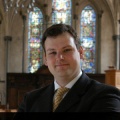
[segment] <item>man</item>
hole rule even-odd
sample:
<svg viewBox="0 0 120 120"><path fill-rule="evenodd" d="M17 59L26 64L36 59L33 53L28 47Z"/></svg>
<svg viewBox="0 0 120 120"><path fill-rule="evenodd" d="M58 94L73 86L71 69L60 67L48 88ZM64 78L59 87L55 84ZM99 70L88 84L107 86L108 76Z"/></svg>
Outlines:
<svg viewBox="0 0 120 120"><path fill-rule="evenodd" d="M50 27L44 32L42 40L42 44L45 54L45 65L47 65L50 71L54 77L54 82L51 84L43 88L27 93L24 98L23 102L19 105L18 112L120 112L120 90L112 86L109 86L96 81L96 80L91 79L81 70L80 63L80 59L81 59L83 55L83 51L82 47L79 46L76 32L74 30L71 26L63 24L55 24ZM53 110L55 97L57 93L57 89L61 87L65 87L70 89L64 93L64 95L61 101L57 107Z"/></svg>

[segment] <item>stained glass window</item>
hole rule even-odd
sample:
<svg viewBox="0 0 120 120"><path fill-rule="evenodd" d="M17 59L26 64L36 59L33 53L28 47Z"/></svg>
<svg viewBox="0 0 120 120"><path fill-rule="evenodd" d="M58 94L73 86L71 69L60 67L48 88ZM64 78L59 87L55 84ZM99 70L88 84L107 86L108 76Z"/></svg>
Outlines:
<svg viewBox="0 0 120 120"><path fill-rule="evenodd" d="M53 0L52 5L52 21L53 25L55 23L65 23L71 25L71 9L72 11L71 6L71 0Z"/></svg>
<svg viewBox="0 0 120 120"><path fill-rule="evenodd" d="M42 48L40 43L42 35L42 30L43 20L43 16L39 8L35 7L34 10L35 11L30 12L29 15L28 30L28 72L32 73L36 71L42 64Z"/></svg>
<svg viewBox="0 0 120 120"><path fill-rule="evenodd" d="M81 21L80 30L80 38L81 46L83 47L84 51L84 59L82 63L82 69L87 73L95 73L96 71L96 54L95 56L96 52L96 14L94 10L91 6L86 6L82 11L81 15L81 19L80 23Z"/></svg>

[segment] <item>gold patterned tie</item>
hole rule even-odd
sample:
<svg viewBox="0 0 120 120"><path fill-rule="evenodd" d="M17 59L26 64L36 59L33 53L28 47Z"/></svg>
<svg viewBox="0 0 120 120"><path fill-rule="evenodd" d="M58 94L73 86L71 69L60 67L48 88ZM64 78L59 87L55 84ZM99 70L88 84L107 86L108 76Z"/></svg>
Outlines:
<svg viewBox="0 0 120 120"><path fill-rule="evenodd" d="M69 88L63 87L60 88L59 87L55 95L55 97L53 103L53 113L55 110L58 106L62 99L64 94L69 90Z"/></svg>

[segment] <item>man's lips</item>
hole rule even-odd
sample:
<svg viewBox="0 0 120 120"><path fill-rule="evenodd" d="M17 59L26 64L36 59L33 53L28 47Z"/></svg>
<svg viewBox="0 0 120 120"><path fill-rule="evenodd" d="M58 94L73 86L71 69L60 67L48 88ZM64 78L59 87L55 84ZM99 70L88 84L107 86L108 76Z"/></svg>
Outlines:
<svg viewBox="0 0 120 120"><path fill-rule="evenodd" d="M55 66L57 67L68 66L68 64L59 64L57 65Z"/></svg>

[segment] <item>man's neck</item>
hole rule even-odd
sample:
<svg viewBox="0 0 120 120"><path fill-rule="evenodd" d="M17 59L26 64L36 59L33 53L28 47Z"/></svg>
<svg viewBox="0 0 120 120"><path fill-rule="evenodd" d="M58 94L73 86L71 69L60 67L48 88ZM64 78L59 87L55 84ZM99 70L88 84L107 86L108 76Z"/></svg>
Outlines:
<svg viewBox="0 0 120 120"><path fill-rule="evenodd" d="M75 84L73 83L75 82L79 79L82 74L82 71L81 71L74 77L69 78L68 76L66 77L59 77L61 78L56 77L55 80L56 84L57 84L62 87L64 87L69 84L70 84L71 87L71 84Z"/></svg>

